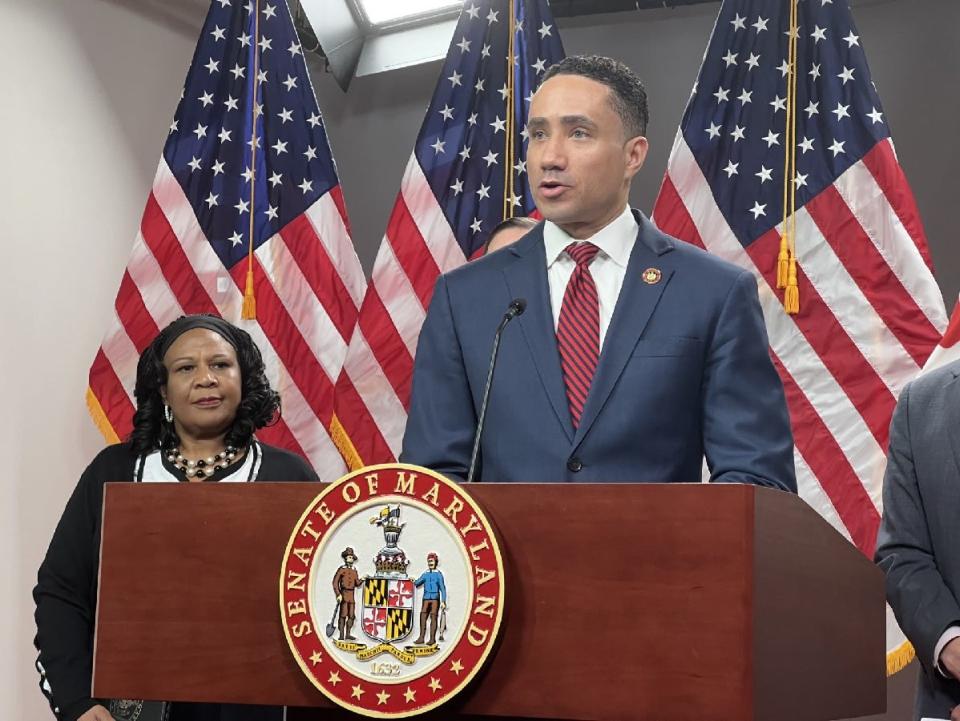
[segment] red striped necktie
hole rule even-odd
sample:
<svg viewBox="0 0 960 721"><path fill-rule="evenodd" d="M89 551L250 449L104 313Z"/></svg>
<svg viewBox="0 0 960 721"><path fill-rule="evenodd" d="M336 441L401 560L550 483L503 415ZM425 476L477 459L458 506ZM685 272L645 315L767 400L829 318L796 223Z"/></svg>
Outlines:
<svg viewBox="0 0 960 721"><path fill-rule="evenodd" d="M598 252L598 247L587 241L569 244L564 251L575 261L576 266L567 285L562 302L557 331L558 346L573 426L575 430L579 425L587 395L594 376L600 353L600 334L599 303L596 285L588 267Z"/></svg>

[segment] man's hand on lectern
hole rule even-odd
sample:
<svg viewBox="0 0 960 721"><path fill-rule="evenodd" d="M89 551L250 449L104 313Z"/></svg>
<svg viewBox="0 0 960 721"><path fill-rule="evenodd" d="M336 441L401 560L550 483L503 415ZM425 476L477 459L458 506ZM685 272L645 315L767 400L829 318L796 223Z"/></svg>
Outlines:
<svg viewBox="0 0 960 721"><path fill-rule="evenodd" d="M106 708L100 705L96 705L83 714L78 719L78 721L114 721L113 717Z"/></svg>

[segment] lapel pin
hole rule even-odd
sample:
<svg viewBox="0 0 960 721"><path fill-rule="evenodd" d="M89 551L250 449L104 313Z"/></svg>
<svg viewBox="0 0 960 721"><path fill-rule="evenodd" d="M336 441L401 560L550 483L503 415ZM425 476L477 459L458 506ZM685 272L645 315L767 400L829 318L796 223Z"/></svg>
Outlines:
<svg viewBox="0 0 960 721"><path fill-rule="evenodd" d="M651 267L642 272L642 278L645 283L652 285L659 283L661 279L662 275L661 271L657 268Z"/></svg>

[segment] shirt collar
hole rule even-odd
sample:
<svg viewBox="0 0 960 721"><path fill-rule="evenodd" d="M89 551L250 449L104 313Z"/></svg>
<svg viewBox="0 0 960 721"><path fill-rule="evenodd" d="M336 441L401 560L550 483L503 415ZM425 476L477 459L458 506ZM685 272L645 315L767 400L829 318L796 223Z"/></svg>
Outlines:
<svg viewBox="0 0 960 721"><path fill-rule="evenodd" d="M625 269L639 230L639 226L628 204L620 215L593 236L585 239L598 247L600 252ZM577 241L552 222L546 220L543 232L548 269L562 255L564 250L569 244Z"/></svg>

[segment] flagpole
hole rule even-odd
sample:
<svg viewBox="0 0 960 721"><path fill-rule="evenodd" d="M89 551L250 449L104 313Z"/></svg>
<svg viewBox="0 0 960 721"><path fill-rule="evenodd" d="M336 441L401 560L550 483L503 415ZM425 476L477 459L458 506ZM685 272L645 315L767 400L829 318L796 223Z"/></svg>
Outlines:
<svg viewBox="0 0 960 721"><path fill-rule="evenodd" d="M249 234L246 280L241 313L241 319L250 320L256 319L256 301L254 287L253 258L254 248L255 220L257 127L258 110L259 70L259 6L260 0L255 0L253 5L254 21L253 54L253 71L252 78L253 94L251 106L251 138L250 142L251 156L251 167L249 203L250 203Z"/></svg>

